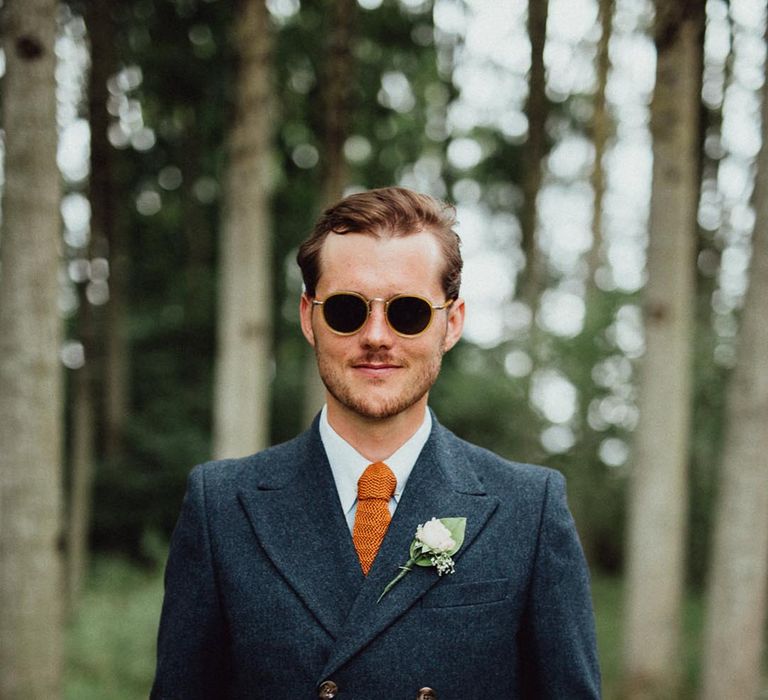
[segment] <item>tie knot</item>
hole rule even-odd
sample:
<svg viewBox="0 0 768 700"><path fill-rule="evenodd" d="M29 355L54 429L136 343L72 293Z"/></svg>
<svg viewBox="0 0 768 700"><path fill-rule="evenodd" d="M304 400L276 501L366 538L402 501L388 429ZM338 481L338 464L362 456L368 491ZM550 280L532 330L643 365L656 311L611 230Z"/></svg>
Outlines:
<svg viewBox="0 0 768 700"><path fill-rule="evenodd" d="M368 466L358 480L358 500L373 499L383 499L387 501L394 495L397 482L396 477L388 466L382 462L376 462Z"/></svg>

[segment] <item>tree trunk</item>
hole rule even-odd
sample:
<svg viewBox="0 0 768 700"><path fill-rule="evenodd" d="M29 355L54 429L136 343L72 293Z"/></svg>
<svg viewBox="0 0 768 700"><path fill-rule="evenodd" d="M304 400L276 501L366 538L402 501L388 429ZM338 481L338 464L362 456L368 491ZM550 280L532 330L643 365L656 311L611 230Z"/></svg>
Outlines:
<svg viewBox="0 0 768 700"><path fill-rule="evenodd" d="M348 179L348 168L343 152L344 143L349 135L351 116L351 101L354 67L352 44L356 6L356 0L334 0L328 9L333 22L330 32L325 77L323 168L324 187L323 192L323 209L333 204L341 198ZM307 355L305 375L304 421L308 426L325 401L325 388L318 374L314 353L310 350Z"/></svg>
<svg viewBox="0 0 768 700"><path fill-rule="evenodd" d="M703 582L710 567L715 506L715 496L720 465L722 441L721 429L725 415L722 377L729 370L713 361L720 337L715 328L716 313L713 307L713 296L717 290L723 244L729 237L730 222L723 196L718 190L719 167L726 153L722 148L706 149L707 139L722 143L723 97L731 82L733 59L729 58L722 67L721 88L722 92L719 104L702 104L699 143L701 166L701 203L708 202L708 208L717 207L723 220L714 231L712 221L700 223L697 238L696 294L697 298L694 363L695 391L693 402L692 432L697 437L692 443L689 483L690 493L689 537L688 550L690 559L688 570L691 582L698 586ZM733 49L733 33L732 18L728 17L725 21L729 43L729 55ZM707 33L719 31L719 22L707 21Z"/></svg>
<svg viewBox="0 0 768 700"><path fill-rule="evenodd" d="M128 387L130 352L127 331L126 286L129 260L123 248L120 223L110 228L112 234L109 239L110 259L110 270L109 301L105 309L106 329L104 334L105 344L104 352L105 430L105 458L116 459L121 455L126 420L130 410L129 391Z"/></svg>
<svg viewBox="0 0 768 700"><path fill-rule="evenodd" d="M646 349L641 370L639 396L640 420L635 436L635 458L629 497L624 656L624 698L674 698L680 665L680 619L684 580L684 549L687 507L686 469L688 457L692 383L691 370L691 344L693 331L695 238L698 182L697 144L701 72L699 48L704 25L703 1L694 0L657 6L656 46L657 58L656 86L651 111L654 160L646 286L644 301Z"/></svg>
<svg viewBox="0 0 768 700"><path fill-rule="evenodd" d="M60 187L56 161L55 36L56 0L6 0L2 11L6 65L2 105L5 140L5 182L2 205L3 228L0 240L2 264L0 279L0 543L0 696L6 700L48 699L60 697L61 655L61 574L58 540L60 536L62 399L59 353L62 327L57 306L60 235L59 221Z"/></svg>
<svg viewBox="0 0 768 700"><path fill-rule="evenodd" d="M121 452L125 423L129 412L128 369L130 355L126 330L126 283L128 271L128 257L125 249L124 228L115 206L114 151L108 139L109 116L107 111L108 93L107 82L117 68L114 53L115 30L110 14L113 6L113 0L86 3L86 18L91 58L88 92L89 96L89 118L91 137L90 171L91 235L94 250L105 249L110 262L109 301L105 309L103 335L103 356L104 426L105 432L104 449L106 459L115 459Z"/></svg>
<svg viewBox="0 0 768 700"><path fill-rule="evenodd" d="M537 200L542 184L543 161L547 151L546 123L549 111L546 93L546 79L544 56L548 10L548 0L528 0L528 31L531 44L531 66L529 76L529 92L525 108L528 124L528 134L525 152L525 161L526 165L523 186L524 200L521 217L522 244L526 263L522 280L521 297L534 309L541 289L543 272L541 262L538 258L536 240L536 233L538 217Z"/></svg>
<svg viewBox="0 0 768 700"><path fill-rule="evenodd" d="M92 506L92 490L95 432L95 414L93 400L93 359L92 310L85 293L85 284L81 285L78 324L80 339L84 346L85 364L74 371L72 386L72 417L71 474L68 503L66 548L67 600L67 611L70 615L76 610L88 569L89 540Z"/></svg>
<svg viewBox="0 0 768 700"><path fill-rule="evenodd" d="M710 574L704 644L702 698L706 700L725 698L756 698L760 689L762 652L764 644L768 571L768 442L768 326L765 322L765 302L768 297L768 83L763 84L762 123L763 142L759 157L754 201L756 214L749 285L742 314L737 363L728 389L725 422L726 427L721 484L715 527L713 558Z"/></svg>
<svg viewBox="0 0 768 700"><path fill-rule="evenodd" d="M529 76L529 91L525 108L528 125L528 133L524 154L524 171L522 187L524 197L520 219L523 251L525 259L525 267L519 279L518 296L531 308L532 320L528 345L533 367L524 380L526 396L530 405L535 369L541 363L544 344L543 331L536 321L540 297L546 285L544 262L541 258L537 240L538 220L538 197L543 183L544 161L547 151L547 139L546 124L549 112L549 105L546 95L546 74L544 60L548 11L548 0L529 0L527 28L531 45L531 66ZM530 461L540 461L540 454L528 453L526 458Z"/></svg>
<svg viewBox="0 0 768 700"><path fill-rule="evenodd" d="M342 197L344 189L348 182L348 168L343 152L343 146L350 133L352 88L354 81L354 62L352 47L357 4L356 0L333 0L329 9L333 23L330 31L325 82L326 84L324 110L324 190L323 194L324 208L334 203Z"/></svg>
<svg viewBox="0 0 768 700"><path fill-rule="evenodd" d="M600 264L603 238L603 224L602 213L605 190L605 172L603 162L610 129L610 122L606 100L606 89L610 66L609 46L612 29L612 21L614 9L614 0L599 0L599 20L601 28L601 36L597 49L597 88L594 101L594 113L592 123L592 133L595 156L591 179L594 199L592 225L593 240L588 260L588 275L587 280L588 288L595 289L595 274Z"/></svg>
<svg viewBox="0 0 768 700"><path fill-rule="evenodd" d="M251 453L267 446L269 433L270 388L272 369L272 261L269 205L272 180L271 142L274 119L272 112L271 43L268 12L263 0L241 0L236 21L236 40L240 62L237 81L234 120L231 134L219 278L219 323L214 408L214 457L221 458Z"/></svg>
<svg viewBox="0 0 768 700"><path fill-rule="evenodd" d="M89 536L92 508L92 487L95 453L96 426L95 397L96 347L94 310L87 298L87 281L79 288L78 334L84 348L85 365L75 370L72 382L72 437L70 464L70 487L68 497L66 540L67 611L70 615L76 608L86 576L88 564ZM88 90L91 139L90 168L91 241L87 255L92 258L94 253L106 255L114 221L113 188L110 145L107 138L107 81L111 73L113 32L109 15L110 3L106 0L98 3L90 3L85 7L91 57ZM118 420L107 411L107 437L108 453L112 457L118 445L123 417L121 409ZM107 399L107 406L115 406L114 395ZM111 335L114 328L109 328L107 335ZM105 382L108 391L112 382Z"/></svg>

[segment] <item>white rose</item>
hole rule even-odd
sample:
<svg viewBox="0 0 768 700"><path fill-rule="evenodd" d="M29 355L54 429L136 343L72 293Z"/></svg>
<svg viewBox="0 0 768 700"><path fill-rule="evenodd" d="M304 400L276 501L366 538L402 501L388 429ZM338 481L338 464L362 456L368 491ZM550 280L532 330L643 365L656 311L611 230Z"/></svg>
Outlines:
<svg viewBox="0 0 768 700"><path fill-rule="evenodd" d="M422 525L417 526L416 538L423 543L433 551L438 552L445 552L449 551L455 546L455 542L449 530L441 521L436 518L432 518L431 520Z"/></svg>

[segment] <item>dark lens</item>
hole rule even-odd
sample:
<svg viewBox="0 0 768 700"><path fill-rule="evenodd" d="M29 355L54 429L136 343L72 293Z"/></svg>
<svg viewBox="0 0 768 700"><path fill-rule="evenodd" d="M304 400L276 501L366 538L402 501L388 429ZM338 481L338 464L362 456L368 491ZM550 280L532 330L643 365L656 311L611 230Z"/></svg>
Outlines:
<svg viewBox="0 0 768 700"><path fill-rule="evenodd" d="M424 300L417 297L407 296L394 298L388 305L388 317L390 325L399 333L406 335L415 335L421 333L429 324L432 312L431 306Z"/></svg>
<svg viewBox="0 0 768 700"><path fill-rule="evenodd" d="M334 294L327 298L323 305L324 318L330 328L340 333L352 333L360 329L365 323L367 316L367 304L361 298L351 294Z"/></svg>

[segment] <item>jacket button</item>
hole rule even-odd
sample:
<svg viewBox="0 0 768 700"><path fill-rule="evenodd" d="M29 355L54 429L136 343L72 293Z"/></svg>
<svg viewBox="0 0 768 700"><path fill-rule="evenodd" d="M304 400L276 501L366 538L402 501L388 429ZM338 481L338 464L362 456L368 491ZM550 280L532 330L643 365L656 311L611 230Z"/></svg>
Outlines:
<svg viewBox="0 0 768 700"><path fill-rule="evenodd" d="M338 692L338 687L336 683L330 680L325 680L318 686L318 698L321 700L331 700L337 696Z"/></svg>
<svg viewBox="0 0 768 700"><path fill-rule="evenodd" d="M432 689L428 687L424 687L419 690L417 695L416 700L437 700L437 693Z"/></svg>

